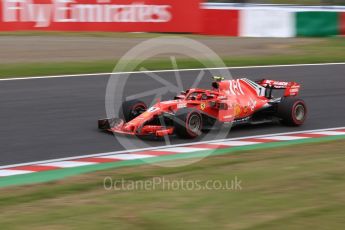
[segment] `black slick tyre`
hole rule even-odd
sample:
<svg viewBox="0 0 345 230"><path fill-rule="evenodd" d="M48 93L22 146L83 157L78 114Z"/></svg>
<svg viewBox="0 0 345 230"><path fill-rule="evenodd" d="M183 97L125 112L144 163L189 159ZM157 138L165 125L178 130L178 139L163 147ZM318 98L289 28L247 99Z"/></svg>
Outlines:
<svg viewBox="0 0 345 230"><path fill-rule="evenodd" d="M198 111L190 108L184 108L179 110L178 110L175 115L174 124L174 128L176 135L182 138L185 138L190 139L195 138L201 135L203 123L202 116Z"/></svg>
<svg viewBox="0 0 345 230"><path fill-rule="evenodd" d="M279 104L278 106L277 115L281 120L282 123L289 126L299 126L303 124L305 122L307 114L307 109L306 104L302 99L296 98L284 97L286 98L282 98L282 100Z"/></svg>
<svg viewBox="0 0 345 230"><path fill-rule="evenodd" d="M143 101L137 100L130 100L132 101L127 101L123 102L122 107L122 113L123 113L121 117L127 122L133 119L141 114L147 110L147 106L146 105Z"/></svg>

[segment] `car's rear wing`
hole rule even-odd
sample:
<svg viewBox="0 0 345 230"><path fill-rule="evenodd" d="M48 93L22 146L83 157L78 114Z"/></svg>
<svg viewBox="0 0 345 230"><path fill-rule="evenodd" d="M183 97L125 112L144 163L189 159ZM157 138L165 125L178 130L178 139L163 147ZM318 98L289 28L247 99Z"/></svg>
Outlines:
<svg viewBox="0 0 345 230"><path fill-rule="evenodd" d="M264 80L257 81L258 84L266 88L267 89L271 89L268 91L270 95L272 93L272 89L285 89L284 96L296 96L299 94L300 86L301 85L295 82L287 82L271 80L263 79Z"/></svg>

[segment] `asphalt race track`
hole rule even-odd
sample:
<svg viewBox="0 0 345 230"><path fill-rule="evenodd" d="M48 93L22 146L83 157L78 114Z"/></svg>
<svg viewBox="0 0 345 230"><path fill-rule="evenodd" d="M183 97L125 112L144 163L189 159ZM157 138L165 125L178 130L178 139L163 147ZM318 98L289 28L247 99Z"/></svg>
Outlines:
<svg viewBox="0 0 345 230"><path fill-rule="evenodd" d="M109 75L102 76L87 76L22 80L0 81L0 165L4 165L75 156L122 150L124 148L113 135L104 133L97 130L97 119L105 117L105 93ZM232 129L227 137L234 137L315 129L345 126L345 64L336 65L296 66L255 68L230 69L233 76L246 77L253 79L263 78L290 81L296 81L302 84L301 98L305 99L309 108L308 120L304 126L295 128L282 126L278 124L273 124L236 128ZM125 94L129 95L157 88L160 84L143 73L131 74L125 89ZM185 88L190 87L200 71L179 71ZM169 82L176 83L174 72L156 73ZM200 87L210 87L210 73L205 70L205 77ZM145 144L152 146L163 145L165 141L153 140L145 140ZM173 144L186 142L177 138L172 138L171 143ZM170 98L174 95L170 93L163 98Z"/></svg>

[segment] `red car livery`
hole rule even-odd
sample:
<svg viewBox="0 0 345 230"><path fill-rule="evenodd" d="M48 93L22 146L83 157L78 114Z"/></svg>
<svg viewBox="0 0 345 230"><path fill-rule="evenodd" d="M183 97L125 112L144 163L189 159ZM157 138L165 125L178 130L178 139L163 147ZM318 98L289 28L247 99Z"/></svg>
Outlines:
<svg viewBox="0 0 345 230"><path fill-rule="evenodd" d="M256 82L245 78L233 80L225 80L220 77L214 77L214 81L211 89L203 89L195 88L189 89L176 96L173 100L158 102L149 109L143 101L137 100L127 101L123 103L122 108L121 118L112 118L102 119L98 121L99 129L113 132L140 136L145 135L163 136L175 134L183 138L194 138L201 135L205 131L218 127L223 124L227 124L236 125L245 123L252 124L267 122L271 122L277 120L286 125L298 126L303 124L306 118L307 110L305 102L301 99L297 98L300 88L299 84L295 82L286 82L270 80L263 80ZM283 90L282 96L278 97L274 97L272 92L277 90Z"/></svg>

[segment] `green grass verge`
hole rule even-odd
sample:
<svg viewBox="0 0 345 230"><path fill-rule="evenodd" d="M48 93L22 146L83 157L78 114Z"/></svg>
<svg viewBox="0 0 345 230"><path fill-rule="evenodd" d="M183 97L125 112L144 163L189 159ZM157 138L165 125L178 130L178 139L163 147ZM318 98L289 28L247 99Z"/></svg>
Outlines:
<svg viewBox="0 0 345 230"><path fill-rule="evenodd" d="M345 39L341 38L327 38L318 43L293 46L289 48L300 51L298 55L289 55L253 56L229 57L223 57L224 62L228 67L235 66L268 65L287 64L327 63L332 62L345 62ZM112 72L116 64L116 60L98 60L100 61L86 62L69 62L63 63L59 62L47 63L29 63L7 64L0 64L0 78L53 75L66 74L94 73L107 72ZM172 69L171 61L167 59L161 59L157 60L149 60L142 63L136 70L138 70L142 67L151 70ZM190 59L178 59L178 67L182 69L189 68L201 68L205 67L199 61Z"/></svg>
<svg viewBox="0 0 345 230"><path fill-rule="evenodd" d="M246 151L211 157L194 164L177 168L168 168L152 166L127 167L121 169L104 171L80 176L61 181L32 186L6 188L0 190L0 229L103 229L107 228L126 229L246 229L343 229L345 210L344 199L345 179L344 156L345 144L343 140L330 142L302 144L302 145L254 151ZM152 181L156 178L164 178L165 183L176 181L198 181L203 186L209 181L217 181L223 184L237 177L241 182L242 190L204 190L168 189L161 184L148 191L142 190L104 190L103 181L106 176L127 181Z"/></svg>

